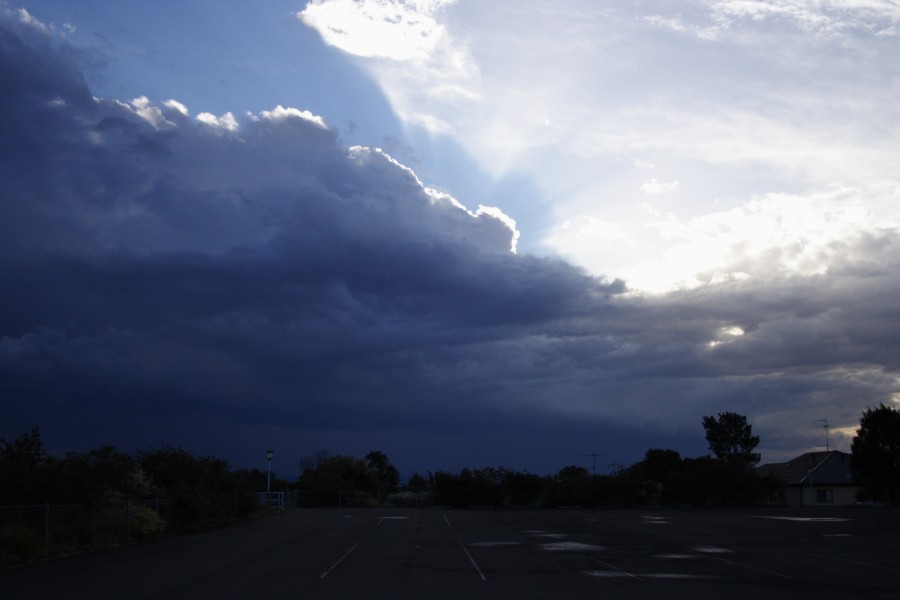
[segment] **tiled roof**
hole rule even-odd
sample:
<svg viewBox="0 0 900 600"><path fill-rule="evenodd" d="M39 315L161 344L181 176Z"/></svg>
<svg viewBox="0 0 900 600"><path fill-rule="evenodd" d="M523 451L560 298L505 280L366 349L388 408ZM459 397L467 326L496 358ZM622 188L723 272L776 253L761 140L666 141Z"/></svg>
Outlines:
<svg viewBox="0 0 900 600"><path fill-rule="evenodd" d="M811 476L813 485L854 485L850 464L851 455L840 451L831 451L827 452L812 452L803 454L785 463L771 463L759 466L758 470L762 475L770 474L780 477L787 485L809 485Z"/></svg>

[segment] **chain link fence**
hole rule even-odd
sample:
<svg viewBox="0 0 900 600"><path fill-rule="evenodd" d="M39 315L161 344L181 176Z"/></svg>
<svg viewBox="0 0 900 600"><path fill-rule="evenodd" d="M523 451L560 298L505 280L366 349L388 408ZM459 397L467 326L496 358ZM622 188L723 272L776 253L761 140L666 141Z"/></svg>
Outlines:
<svg viewBox="0 0 900 600"><path fill-rule="evenodd" d="M38 559L46 559L155 537L163 533L174 518L175 501L170 499L131 500L90 504L58 505L49 504L0 507L0 564L20 563Z"/></svg>
<svg viewBox="0 0 900 600"><path fill-rule="evenodd" d="M259 507L270 510L274 512L282 512L287 509L296 508L298 505L299 492L295 490L287 491L265 492L257 492L256 496Z"/></svg>

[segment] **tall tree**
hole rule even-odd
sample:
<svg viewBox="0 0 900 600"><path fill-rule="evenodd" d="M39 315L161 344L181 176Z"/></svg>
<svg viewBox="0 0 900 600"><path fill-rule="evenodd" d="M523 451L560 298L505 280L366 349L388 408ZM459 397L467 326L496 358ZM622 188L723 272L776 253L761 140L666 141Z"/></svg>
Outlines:
<svg viewBox="0 0 900 600"><path fill-rule="evenodd" d="M706 416L702 420L710 450L714 453L715 457L733 468L752 469L760 460L760 454L753 451L760 441L758 436L752 435L752 427L747 421L746 417L732 412L718 413L718 417Z"/></svg>
<svg viewBox="0 0 900 600"><path fill-rule="evenodd" d="M23 434L11 442L0 437L0 504L21 504L42 502L46 501L43 477L48 457L46 453L39 429L35 427L28 433Z"/></svg>
<svg viewBox="0 0 900 600"><path fill-rule="evenodd" d="M383 486L388 490L396 488L399 483L400 475L398 470L390 461L385 453L381 451L373 450L366 455L365 459L370 469L374 470Z"/></svg>
<svg viewBox="0 0 900 600"><path fill-rule="evenodd" d="M375 503L377 493L381 491L381 483L376 472L365 461L349 455L339 455L322 459L312 468L305 468L298 481L303 502L308 504L337 505L348 501L356 503Z"/></svg>
<svg viewBox="0 0 900 600"><path fill-rule="evenodd" d="M753 504L759 501L762 494L761 480L754 468L760 460L760 454L753 451L759 443L759 437L752 434L752 429L744 416L731 412L722 412L717 417L705 416L702 421L709 447L716 457L709 463L699 462L696 474L708 492L709 501L725 504Z"/></svg>
<svg viewBox="0 0 900 600"><path fill-rule="evenodd" d="M854 474L858 482L862 484L869 497L878 500L885 500L893 504L897 504L900 485L900 414L896 409L881 404L876 408L869 407L861 416L859 428L851 443L851 463Z"/></svg>
<svg viewBox="0 0 900 600"><path fill-rule="evenodd" d="M670 473L683 471L684 465L682 458L676 450L666 449L651 448L646 451L643 461L637 463L631 467L630 471L641 476L651 481L658 482L663 482Z"/></svg>

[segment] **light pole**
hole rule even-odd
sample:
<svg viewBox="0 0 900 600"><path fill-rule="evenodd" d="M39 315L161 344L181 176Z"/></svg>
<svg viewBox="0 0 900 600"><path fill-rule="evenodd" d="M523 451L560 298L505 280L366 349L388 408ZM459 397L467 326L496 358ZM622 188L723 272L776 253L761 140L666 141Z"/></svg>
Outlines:
<svg viewBox="0 0 900 600"><path fill-rule="evenodd" d="M593 457L592 472L593 475L596 475L596 458L599 456L603 456L602 454L598 453L591 453L593 454L588 454L585 456L589 456Z"/></svg>
<svg viewBox="0 0 900 600"><path fill-rule="evenodd" d="M267 494L270 493L271 479L271 462L274 452L271 450L266 450L266 454L268 466L267 473Z"/></svg>

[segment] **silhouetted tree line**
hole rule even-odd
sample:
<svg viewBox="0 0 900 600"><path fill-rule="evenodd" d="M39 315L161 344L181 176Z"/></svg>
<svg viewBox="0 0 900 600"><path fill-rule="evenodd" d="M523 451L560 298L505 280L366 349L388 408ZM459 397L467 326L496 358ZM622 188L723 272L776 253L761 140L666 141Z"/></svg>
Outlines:
<svg viewBox="0 0 900 600"><path fill-rule="evenodd" d="M368 506L380 504L387 500L389 494L398 491L400 475L398 470L390 461L385 453L376 450L369 452L363 460L347 455L330 456L325 450L300 461L301 474L298 483L300 493L298 502L302 506Z"/></svg>
<svg viewBox="0 0 900 600"><path fill-rule="evenodd" d="M382 451L372 451L362 459L346 455L331 456L324 451L300 461L301 476L294 483L274 477L272 490L299 489L300 506L374 505L386 502L459 507L487 506L496 507L635 506L648 505L689 506L753 505L785 485L776 479L760 476L755 468L761 456L754 451L759 442L743 415L727 412L702 418L711 456L683 457L675 450L650 448L639 462L627 467L614 464L613 473L598 475L573 464L548 477L499 467L415 474L401 487L399 472ZM172 530L196 531L247 518L257 507L253 492L266 489L268 473L256 469L232 469L225 460L208 456L195 456L180 448L167 446L125 454L108 445L85 453L70 452L60 458L47 455L38 428L11 441L0 438L0 505L60 504L167 498L177 501ZM892 407L881 406L865 411L852 446L854 472L870 498L896 503L900 486L900 414Z"/></svg>
<svg viewBox="0 0 900 600"><path fill-rule="evenodd" d="M45 450L40 431L36 428L10 442L0 438L0 506L44 504L90 504L165 498L175 500L175 508L169 530L186 532L204 530L247 518L258 507L253 492L266 488L267 474L258 470L232 469L225 460L208 456L195 456L180 447L162 446L129 454L117 451L113 446L104 446L84 453L70 452L61 457L50 456Z"/></svg>
<svg viewBox="0 0 900 600"><path fill-rule="evenodd" d="M597 475L580 466L566 466L550 477L503 468L462 469L458 472L438 471L424 475L414 473L402 490L396 490L397 472L381 452L371 452L364 460L348 456L331 456L323 452L301 462L302 473L299 482L301 504L323 506L375 504L387 499L396 503L427 503L455 507L529 507L534 508L568 506L594 507L605 506L627 507L654 504L678 506L754 505L780 482L759 475L755 468L761 457L754 450L760 441L743 416L727 412L703 418L703 425L712 455L685 459L675 450L648 449L643 460L629 467L616 466L611 474Z"/></svg>

